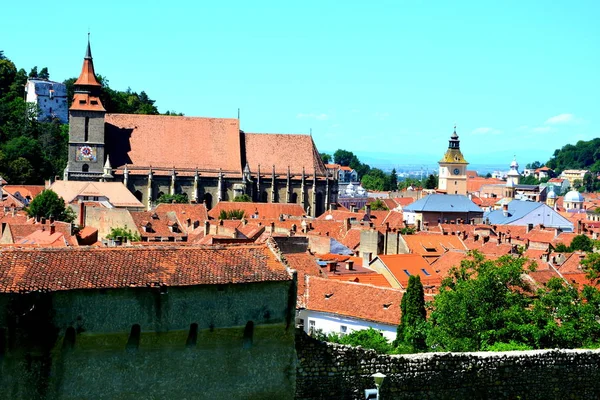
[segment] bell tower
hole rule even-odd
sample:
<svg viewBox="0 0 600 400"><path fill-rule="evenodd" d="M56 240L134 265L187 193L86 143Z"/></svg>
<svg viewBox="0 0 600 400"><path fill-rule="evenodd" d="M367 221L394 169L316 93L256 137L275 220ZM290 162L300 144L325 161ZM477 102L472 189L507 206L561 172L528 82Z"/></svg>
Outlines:
<svg viewBox="0 0 600 400"><path fill-rule="evenodd" d="M459 138L456 132L456 126L454 126L454 130L449 141L449 146L443 158L438 162L439 166L439 178L438 191L450 194L456 194L467 195L467 175L466 170L468 163L464 158L460 149L460 143Z"/></svg>
<svg viewBox="0 0 600 400"><path fill-rule="evenodd" d="M84 58L82 70L79 77L74 84L74 94L72 104L69 110L69 145L68 162L64 175L64 180L99 180L104 173L105 153L104 122L105 110L100 99L101 85L96 78L94 69L88 32L88 41L86 53Z"/></svg>

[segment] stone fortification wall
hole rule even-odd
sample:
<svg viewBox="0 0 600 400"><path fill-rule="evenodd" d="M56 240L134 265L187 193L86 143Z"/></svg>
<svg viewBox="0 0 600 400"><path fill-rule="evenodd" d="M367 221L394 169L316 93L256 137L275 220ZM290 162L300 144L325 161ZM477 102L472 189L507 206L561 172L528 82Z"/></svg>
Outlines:
<svg viewBox="0 0 600 400"><path fill-rule="evenodd" d="M371 350L320 342L298 332L296 342L298 359L296 389L296 399L364 399L364 389L375 387L371 374L378 371L387 375L381 389L381 399L600 399L600 350L547 350L497 353L431 353L416 355L380 355Z"/></svg>

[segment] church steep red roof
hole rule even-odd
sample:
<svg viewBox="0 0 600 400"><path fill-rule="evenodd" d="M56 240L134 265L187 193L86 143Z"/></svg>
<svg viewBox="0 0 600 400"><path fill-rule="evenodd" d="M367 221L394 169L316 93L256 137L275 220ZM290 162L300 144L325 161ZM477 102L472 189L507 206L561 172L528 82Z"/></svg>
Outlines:
<svg viewBox="0 0 600 400"><path fill-rule="evenodd" d="M246 159L252 173L256 173L260 163L261 174L267 173L269 177L272 172L273 164L277 175L286 175L288 166L292 175L301 176L303 166L306 174L312 176L315 170L318 176L325 176L325 167L321 159L311 136L307 135L293 134L276 134L254 133L246 133L245 137ZM306 184L310 184L309 180Z"/></svg>
<svg viewBox="0 0 600 400"><path fill-rule="evenodd" d="M128 164L129 169L155 167L185 169L220 170L241 174L242 168L239 126L239 121L235 119L126 114L105 114L106 140L113 169Z"/></svg>

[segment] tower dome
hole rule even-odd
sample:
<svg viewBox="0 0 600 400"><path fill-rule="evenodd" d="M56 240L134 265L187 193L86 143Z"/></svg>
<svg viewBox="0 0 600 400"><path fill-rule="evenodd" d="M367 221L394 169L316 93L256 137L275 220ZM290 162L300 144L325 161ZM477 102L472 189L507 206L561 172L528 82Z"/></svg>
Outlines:
<svg viewBox="0 0 600 400"><path fill-rule="evenodd" d="M584 197L576 190L571 190L565 195L564 200L566 202L584 203Z"/></svg>
<svg viewBox="0 0 600 400"><path fill-rule="evenodd" d="M557 197L557 196L553 189L552 189L547 196L547 198L554 199L558 198Z"/></svg>

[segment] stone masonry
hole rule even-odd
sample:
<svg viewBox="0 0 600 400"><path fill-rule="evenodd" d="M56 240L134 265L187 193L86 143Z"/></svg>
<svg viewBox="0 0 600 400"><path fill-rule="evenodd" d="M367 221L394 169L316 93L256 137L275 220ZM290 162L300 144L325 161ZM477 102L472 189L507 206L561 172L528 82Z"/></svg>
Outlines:
<svg viewBox="0 0 600 400"><path fill-rule="evenodd" d="M387 375L381 389L381 399L596 399L600 398L600 350L550 350L466 353L431 353L408 355L383 355L367 349L321 342L297 332L296 347L298 358L296 388L296 399L364 399L364 389L375 387L371 374L381 372Z"/></svg>

